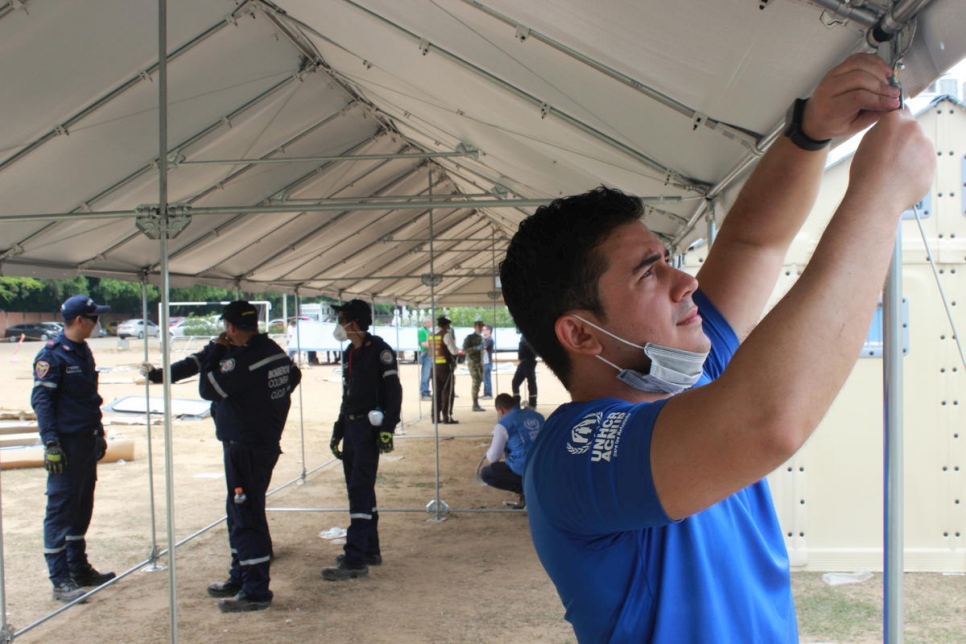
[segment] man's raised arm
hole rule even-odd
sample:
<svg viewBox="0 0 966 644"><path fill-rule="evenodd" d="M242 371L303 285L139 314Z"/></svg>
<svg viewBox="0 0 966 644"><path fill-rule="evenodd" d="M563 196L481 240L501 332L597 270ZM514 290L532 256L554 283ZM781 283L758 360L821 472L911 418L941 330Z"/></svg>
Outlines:
<svg viewBox="0 0 966 644"><path fill-rule="evenodd" d="M721 377L711 384L682 393L668 401L657 419L652 439L651 463L656 489L668 515L681 519L703 509L765 476L797 451L819 423L850 372L860 352L891 259L900 213L914 204L929 190L935 170L935 151L908 109L886 114L865 136L851 164L849 187L800 279L741 345Z"/></svg>
<svg viewBox="0 0 966 644"><path fill-rule="evenodd" d="M740 339L744 339L758 321L772 292L789 246L805 220L815 200L827 157L826 148L810 152L799 147L786 136L780 136L770 148L747 181L729 212L698 276L701 288L734 328ZM871 125L884 113L899 108L899 90L889 84L890 68L884 61L870 54L855 54L829 72L805 105L801 130L810 139L821 140L852 135Z"/></svg>

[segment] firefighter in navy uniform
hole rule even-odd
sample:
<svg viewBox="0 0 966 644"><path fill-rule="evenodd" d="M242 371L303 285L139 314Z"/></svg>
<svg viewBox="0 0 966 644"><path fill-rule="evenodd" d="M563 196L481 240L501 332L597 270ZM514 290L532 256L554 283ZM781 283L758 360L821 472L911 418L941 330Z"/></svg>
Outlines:
<svg viewBox="0 0 966 644"><path fill-rule="evenodd" d="M402 392L395 353L382 338L367 333L372 321L371 307L363 300L355 299L345 304L333 307L340 315L333 335L341 342L351 341L351 345L343 353L343 398L339 416L334 426L330 447L336 458L342 459L349 500L350 523L343 555L336 557L335 566L323 569L322 578L329 581L339 581L368 575L368 565L380 565L382 561L378 531L378 515L374 488L380 454L393 451L393 433L400 419ZM339 451L340 441L344 451Z"/></svg>
<svg viewBox="0 0 966 644"><path fill-rule="evenodd" d="M272 545L266 514L266 495L275 465L281 452L280 441L290 407L290 395L301 379L300 370L289 358L286 352L265 334L258 333L257 309L247 301L233 301L225 307L222 314L225 331L202 351L172 365L172 380L177 380L200 372L199 390L202 397L211 400L217 438L222 442L227 490L226 506L231 562L228 580L208 585L208 594L220 599L218 609L228 613L264 610L270 606L274 595L269 588ZM161 382L164 373L145 364L146 375L153 382Z"/></svg>
<svg viewBox="0 0 966 644"><path fill-rule="evenodd" d="M99 586L115 578L114 572L99 573L88 563L85 536L92 517L98 461L104 457L107 449L100 408L102 400L98 392L98 378L92 353L86 341L97 324L99 314L109 311L110 307L96 305L87 295L75 295L64 302L60 310L65 323L64 331L40 350L34 361L34 384L30 402L36 413L41 437L45 447L44 465L47 472L47 504L44 525L44 553L53 587L53 599L71 603L85 594L83 586Z"/></svg>

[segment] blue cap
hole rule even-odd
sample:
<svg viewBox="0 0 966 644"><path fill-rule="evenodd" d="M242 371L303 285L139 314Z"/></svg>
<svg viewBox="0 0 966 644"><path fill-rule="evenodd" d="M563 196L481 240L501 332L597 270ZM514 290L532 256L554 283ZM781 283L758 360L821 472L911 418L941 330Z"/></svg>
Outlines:
<svg viewBox="0 0 966 644"><path fill-rule="evenodd" d="M64 320L70 320L82 315L98 315L110 311L110 306L98 305L87 295L76 295L69 298L62 304L61 313Z"/></svg>

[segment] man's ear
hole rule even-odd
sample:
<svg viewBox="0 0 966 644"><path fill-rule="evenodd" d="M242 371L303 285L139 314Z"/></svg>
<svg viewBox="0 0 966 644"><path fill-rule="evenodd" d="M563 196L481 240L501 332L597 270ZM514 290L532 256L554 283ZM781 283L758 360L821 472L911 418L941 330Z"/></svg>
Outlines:
<svg viewBox="0 0 966 644"><path fill-rule="evenodd" d="M566 351L579 354L590 355L597 355L603 350L594 333L594 329L574 315L566 314L558 318L555 323L555 330L558 340Z"/></svg>

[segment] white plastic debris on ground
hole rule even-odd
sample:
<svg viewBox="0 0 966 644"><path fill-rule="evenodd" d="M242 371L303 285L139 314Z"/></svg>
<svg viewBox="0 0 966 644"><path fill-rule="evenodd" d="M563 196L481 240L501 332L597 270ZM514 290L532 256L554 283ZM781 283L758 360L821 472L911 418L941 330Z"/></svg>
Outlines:
<svg viewBox="0 0 966 644"><path fill-rule="evenodd" d="M337 527L331 527L330 529L326 530L319 533L319 537L325 539L336 539L345 537L347 532L345 528Z"/></svg>
<svg viewBox="0 0 966 644"><path fill-rule="evenodd" d="M860 569L851 573L832 572L823 574L821 579L827 584L833 586L848 584L860 583L870 579L874 576L868 570Z"/></svg>

